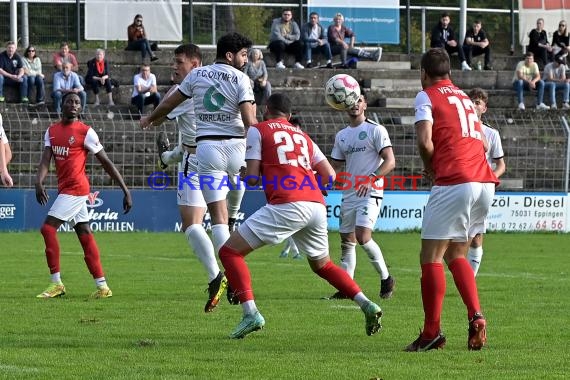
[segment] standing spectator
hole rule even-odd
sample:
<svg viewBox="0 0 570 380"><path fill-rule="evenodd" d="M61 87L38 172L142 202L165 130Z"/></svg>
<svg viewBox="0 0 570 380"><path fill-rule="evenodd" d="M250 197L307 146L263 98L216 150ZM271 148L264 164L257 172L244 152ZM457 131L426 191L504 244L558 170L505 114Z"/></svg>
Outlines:
<svg viewBox="0 0 570 380"><path fill-rule="evenodd" d="M308 23L304 24L301 30L301 39L304 45L306 64L307 69L313 67L312 60L312 53L315 52L323 54L327 60L326 68L332 68L332 55L326 34L326 32L319 22L319 15L315 12L311 12L309 16L310 19Z"/></svg>
<svg viewBox="0 0 570 380"><path fill-rule="evenodd" d="M353 279L356 265L356 244L358 243L366 253L373 267L379 275L380 289L379 294L381 298L391 298L396 280L390 274L380 247L371 235L381 210L382 200L384 196L384 177L390 173L395 167L395 159L390 138L385 127L367 119L365 112L367 108L366 97L362 94L356 104L347 111L349 125L337 132L331 154L333 168L337 173L344 168L347 178L351 184L348 188L344 188L341 205L339 230L341 241L341 266ZM345 294L337 293L330 298L346 298ZM359 178L368 179L361 182Z"/></svg>
<svg viewBox="0 0 570 380"><path fill-rule="evenodd" d="M249 59L245 68L245 73L249 76L256 99L256 103L264 105L271 94L271 85L268 79L268 74L265 62L263 60L263 55L260 49L252 48L248 54ZM257 101L259 95L261 95L261 102Z"/></svg>
<svg viewBox="0 0 570 380"><path fill-rule="evenodd" d="M277 18L272 21L270 37L270 42L268 46L269 50L274 54L277 62L275 67L278 69L286 69L283 60L284 53L294 54L296 62L293 67L298 69L302 69L305 67L300 63L303 55L303 48L300 39L300 30L298 25L292 18L292 10L288 8L283 10L281 18Z"/></svg>
<svg viewBox="0 0 570 380"><path fill-rule="evenodd" d="M9 173L8 169L8 165L12 157L8 139L5 133L3 126L2 120L2 116L0 113L0 178L5 187L13 187L13 181Z"/></svg>
<svg viewBox="0 0 570 380"><path fill-rule="evenodd" d="M87 67L86 82L91 88L95 96L95 104L97 107L100 103L99 94L99 87L105 87L107 93L109 106L113 106L114 104L112 93L112 85L109 70L108 62L105 58L105 51L102 49L97 49L96 52L95 57L87 62Z"/></svg>
<svg viewBox="0 0 570 380"><path fill-rule="evenodd" d="M354 47L356 36L352 30L344 25L344 17L341 13L337 13L333 19L333 23L328 28L327 35L332 55L341 54L341 68L348 68L349 64L348 59L348 55L364 59L375 61L380 61L382 52L381 48L371 51ZM344 40L347 38L351 39L349 43Z"/></svg>
<svg viewBox="0 0 570 380"><path fill-rule="evenodd" d="M478 56L484 54L484 70L492 70L491 61L491 56L490 43L486 34L482 27L482 23L480 20L476 20L471 27L466 33L463 48L465 55L467 64L471 66L473 56Z"/></svg>
<svg viewBox="0 0 570 380"><path fill-rule="evenodd" d="M10 40L6 45L6 50L0 54L0 102L4 102L5 98L3 93L4 85L15 87L19 87L20 98L22 103L27 103L29 100L27 96L28 92L28 82L23 65L23 62L21 58L16 52L16 43Z"/></svg>
<svg viewBox="0 0 570 380"><path fill-rule="evenodd" d="M154 61L159 58L152 52L151 44L147 37L145 29L143 25L143 19L142 15L138 14L134 17L133 23L127 27L128 40L128 44L126 50L141 51L143 62L147 55L147 53L150 57L150 61Z"/></svg>
<svg viewBox="0 0 570 380"><path fill-rule="evenodd" d="M430 49L421 58L421 82L423 90L415 98L415 125L419 154L422 159L426 176L434 181L422 220L420 257L421 273L421 292L424 314L424 327L418 338L406 347L406 351L412 352L443 348L447 340L441 330L441 316L446 289L446 277L443 264L444 260L452 275L458 291L467 309L468 329L467 346L469 350L480 350L486 343L486 321L481 311L474 273L465 257L472 237L484 230L484 223L493 199L495 187L499 182L486 161L481 125L469 97L450 81L450 58L444 49Z"/></svg>
<svg viewBox="0 0 570 380"><path fill-rule="evenodd" d="M553 50L552 53L556 56L561 55L565 57L570 53L570 35L568 30L566 21L562 19L559 23L557 30L553 32L552 42L552 46Z"/></svg>
<svg viewBox="0 0 570 380"><path fill-rule="evenodd" d="M544 88L545 84L541 77L539 68L536 62L534 62L534 54L529 51L525 54L525 59L517 64L513 78L513 86L517 94L518 106L518 110L525 110L524 97L524 90L537 90L537 103L536 110L546 110L550 108L543 103L544 93Z"/></svg>
<svg viewBox="0 0 570 380"><path fill-rule="evenodd" d="M273 179L277 185L287 179L287 186L264 186L268 204L258 210L235 230L219 250L219 257L225 269L229 284L239 298L242 308L243 316L241 321L230 335L232 339L244 338L248 334L264 327L265 319L257 309L249 269L244 258L253 251L265 245L278 244L291 235L301 251L307 255L309 265L313 272L354 301L365 315L365 333L370 336L380 330L381 308L366 297L356 282L330 260L327 231L327 222L325 202L313 171L325 182L334 180L335 173L324 155L308 135L288 122L291 115L291 102L284 94L274 94L269 98L264 115L265 121L249 127L247 134L246 168L241 173L248 185L254 186L261 181L261 176ZM281 157L286 149L287 157Z"/></svg>
<svg viewBox="0 0 570 380"><path fill-rule="evenodd" d="M31 90L35 85L36 91L36 105L41 105L45 104L45 94L44 75L42 72L42 64L40 58L36 54L36 50L34 46L28 46L22 59L24 69L28 82L27 97L31 99Z"/></svg>
<svg viewBox="0 0 570 380"><path fill-rule="evenodd" d="M133 79L133 89L131 103L137 107L139 114L142 114L145 105L152 104L156 108L160 102L161 96L157 89L156 76L152 73L149 64L142 64L141 66L140 73L135 75Z"/></svg>
<svg viewBox="0 0 570 380"><path fill-rule="evenodd" d="M449 13L445 12L441 14L440 20L436 26L432 29L430 47L433 48L442 48L446 50L449 55L457 52L462 71L469 71L472 70L466 60L463 48L459 44L456 39L453 28L450 23L451 19Z"/></svg>
<svg viewBox="0 0 570 380"><path fill-rule="evenodd" d="M506 170L506 166L503 158L504 154L500 136L498 131L482 121L481 124L482 128L488 143L488 149L486 153L487 162L498 179ZM475 235L470 244L467 256L470 265L473 270L475 276L477 275L483 255L483 235L486 231L485 224L482 232ZM468 95L472 101L479 120L482 120L482 115L487 111L488 95L486 91L480 88L473 88Z"/></svg>
<svg viewBox="0 0 570 380"><path fill-rule="evenodd" d="M553 50L552 46L548 43L548 39L546 30L544 30L544 19L538 18L536 24L536 28L530 31L529 36L529 41L528 50L534 54L535 60L539 65L539 67L543 67L549 62L553 60Z"/></svg>
<svg viewBox="0 0 570 380"><path fill-rule="evenodd" d="M53 82L53 90L52 95L55 105L55 109L58 115L60 115L63 96L68 93L76 93L81 100L81 110L83 111L85 108L87 95L83 87L80 82L79 77L76 73L72 71L72 64L69 62L65 62L62 67L62 71L54 73Z"/></svg>
<svg viewBox="0 0 570 380"><path fill-rule="evenodd" d="M562 109L570 109L569 99L570 93L570 85L569 81L566 77L566 58L560 55L555 58L555 61L547 64L544 69L543 74L543 80L545 83L545 89L549 91L551 103L550 109L558 109L555 96L557 90L561 90L563 95L563 100Z"/></svg>
<svg viewBox="0 0 570 380"><path fill-rule="evenodd" d="M89 152L93 153L103 168L124 192L123 209L126 214L132 206L131 196L121 175L109 158L103 148L95 131L89 126L79 121L80 107L80 98L75 93L67 93L63 99L63 115L61 121L51 125L45 133L44 148L36 176L35 191L37 203L46 205L49 198L43 183L48 174L51 160L54 159L58 188L58 194L40 230L45 242L45 253L51 277L50 285L36 298L52 298L64 295L66 290L61 278L60 269L60 249L56 230L66 222L73 226L84 252L84 260L95 282L96 290L91 294L91 298L109 298L113 294L107 284L100 260L100 254L89 223L89 215L86 204L90 191L85 164Z"/></svg>

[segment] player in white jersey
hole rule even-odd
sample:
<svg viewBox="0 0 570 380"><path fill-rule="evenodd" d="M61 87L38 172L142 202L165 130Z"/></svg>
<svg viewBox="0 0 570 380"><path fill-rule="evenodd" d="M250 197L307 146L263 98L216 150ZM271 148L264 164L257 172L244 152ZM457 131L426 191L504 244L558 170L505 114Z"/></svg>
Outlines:
<svg viewBox="0 0 570 380"><path fill-rule="evenodd" d="M168 146L167 141L158 139L160 162L171 164L181 162L179 178L186 178L179 185L177 196L177 202L182 221L182 228L189 246L196 254L208 275L208 299L203 311L208 312L213 311L227 286L227 281L220 269L214 251L213 245L202 224L207 207L201 191L196 173L197 169L196 148L196 129L193 99L189 98L182 102L165 117L154 122L154 126L159 124L166 119L176 120L181 137L181 141L173 151L165 151L164 145ZM179 45L174 51L173 70L173 80L177 84L170 89L166 95L166 99L178 91L179 83L193 70L202 66L202 54L199 47L193 44Z"/></svg>
<svg viewBox="0 0 570 380"><path fill-rule="evenodd" d="M8 139L3 128L2 117L0 113L0 177L3 184L7 187L13 187L13 181L10 175L7 167L12 155Z"/></svg>
<svg viewBox="0 0 570 380"><path fill-rule="evenodd" d="M483 131L487 140L488 146L486 153L487 160L498 179L506 170L506 166L503 158L504 154L500 136L497 130L484 123L481 123ZM475 275L477 275L483 255L483 234L477 234L472 240L467 256L468 261L473 270ZM477 115L480 119L487 109L488 95L486 91L480 88L473 88L468 94L474 105Z"/></svg>
<svg viewBox="0 0 570 380"><path fill-rule="evenodd" d="M394 277L390 275L381 250L377 243L372 238L372 232L380 212L383 197L384 177L395 168L395 160L391 142L386 128L366 118L365 113L367 106L365 95L361 95L357 103L347 111L350 122L348 126L337 133L331 155L332 160L331 164L337 173L336 186L344 192L341 204L339 233L341 237L341 267L353 278L356 265L356 241L364 250L370 259L371 263L381 277L380 298L391 298L395 283ZM342 294L337 292L331 298L347 298Z"/></svg>
<svg viewBox="0 0 570 380"><path fill-rule="evenodd" d="M247 62L247 53L252 44L250 40L237 33L230 33L220 38L217 44L216 63L192 71L183 81L178 90L162 102L149 116L141 118L140 125L145 130L156 121L165 116L186 99L193 98L196 113L198 173L202 184L201 188L212 220L212 234L216 253L229 236L228 215L226 196L231 187L229 183L239 171L240 167L245 165L245 128L257 123L254 95L249 78L241 70Z"/></svg>

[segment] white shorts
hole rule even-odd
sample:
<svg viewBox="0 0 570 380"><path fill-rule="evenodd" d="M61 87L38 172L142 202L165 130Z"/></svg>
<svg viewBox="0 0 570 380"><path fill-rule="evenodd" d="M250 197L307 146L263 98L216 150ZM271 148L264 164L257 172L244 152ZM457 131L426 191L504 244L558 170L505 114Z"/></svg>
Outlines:
<svg viewBox="0 0 570 380"><path fill-rule="evenodd" d="M65 194L59 194L48 212L48 215L68 223L72 227L79 223L85 222L89 222L89 219L86 201L87 201L88 197L87 195L83 196L77 196Z"/></svg>
<svg viewBox="0 0 570 380"><path fill-rule="evenodd" d="M326 208L323 204L314 202L302 201L275 205L267 205L258 210L239 226L238 232L254 250L266 244L271 245L278 244L290 237L294 240L300 251L313 260L321 259L329 255Z"/></svg>
<svg viewBox="0 0 570 380"><path fill-rule="evenodd" d="M349 233L354 232L356 226L363 227L373 230L379 215L382 202L382 198L378 197L368 197L351 197L347 200L343 199L340 210L339 231L341 233Z"/></svg>
<svg viewBox="0 0 570 380"><path fill-rule="evenodd" d="M449 186L433 186L426 206L422 224L421 239L440 240L451 240L457 242L465 242L476 235L485 231L485 220L494 196L495 184L491 183L484 183L473 182Z"/></svg>
<svg viewBox="0 0 570 380"><path fill-rule="evenodd" d="M245 165L245 154L246 142L245 138L235 138L226 140L202 140L198 142L196 154L198 161L198 172L200 175L200 185L206 203L211 203L225 199L228 192L232 187L231 183L232 177L239 173L240 168Z"/></svg>
<svg viewBox="0 0 570 380"><path fill-rule="evenodd" d="M185 178L189 183L179 181L179 187L177 193L177 202L178 206L190 206L207 208L207 206L200 188L197 170L198 162L195 154L185 152L181 164L181 169L179 173L179 178Z"/></svg>

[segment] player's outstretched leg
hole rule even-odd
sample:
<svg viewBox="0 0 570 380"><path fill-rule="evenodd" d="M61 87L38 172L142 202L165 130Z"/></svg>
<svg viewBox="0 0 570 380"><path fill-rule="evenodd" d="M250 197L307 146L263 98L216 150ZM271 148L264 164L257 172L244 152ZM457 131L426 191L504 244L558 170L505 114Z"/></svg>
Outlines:
<svg viewBox="0 0 570 380"><path fill-rule="evenodd" d="M156 141L157 148L159 157L159 161L158 164L161 169L166 169L169 165L163 161L162 156L163 153L169 150L169 144L170 146L169 140L166 133L162 131L158 133Z"/></svg>

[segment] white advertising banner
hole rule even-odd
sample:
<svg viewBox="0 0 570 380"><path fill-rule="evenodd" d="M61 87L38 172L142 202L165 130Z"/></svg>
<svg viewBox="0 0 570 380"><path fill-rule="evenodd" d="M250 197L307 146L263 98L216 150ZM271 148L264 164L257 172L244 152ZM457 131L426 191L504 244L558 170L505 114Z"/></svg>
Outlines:
<svg viewBox="0 0 570 380"><path fill-rule="evenodd" d="M148 38L153 41L182 41L182 0L85 0L85 40L106 40L111 41L116 40L127 41L127 27L133 23L135 15L139 14L143 16L143 23Z"/></svg>
<svg viewBox="0 0 570 380"><path fill-rule="evenodd" d="M544 29L547 33L549 43L552 42L552 33L557 30L559 21L570 19L570 1L566 0L519 0L519 40L522 47L527 46L529 42L529 34L531 30L536 28L536 22L538 18L544 18Z"/></svg>

